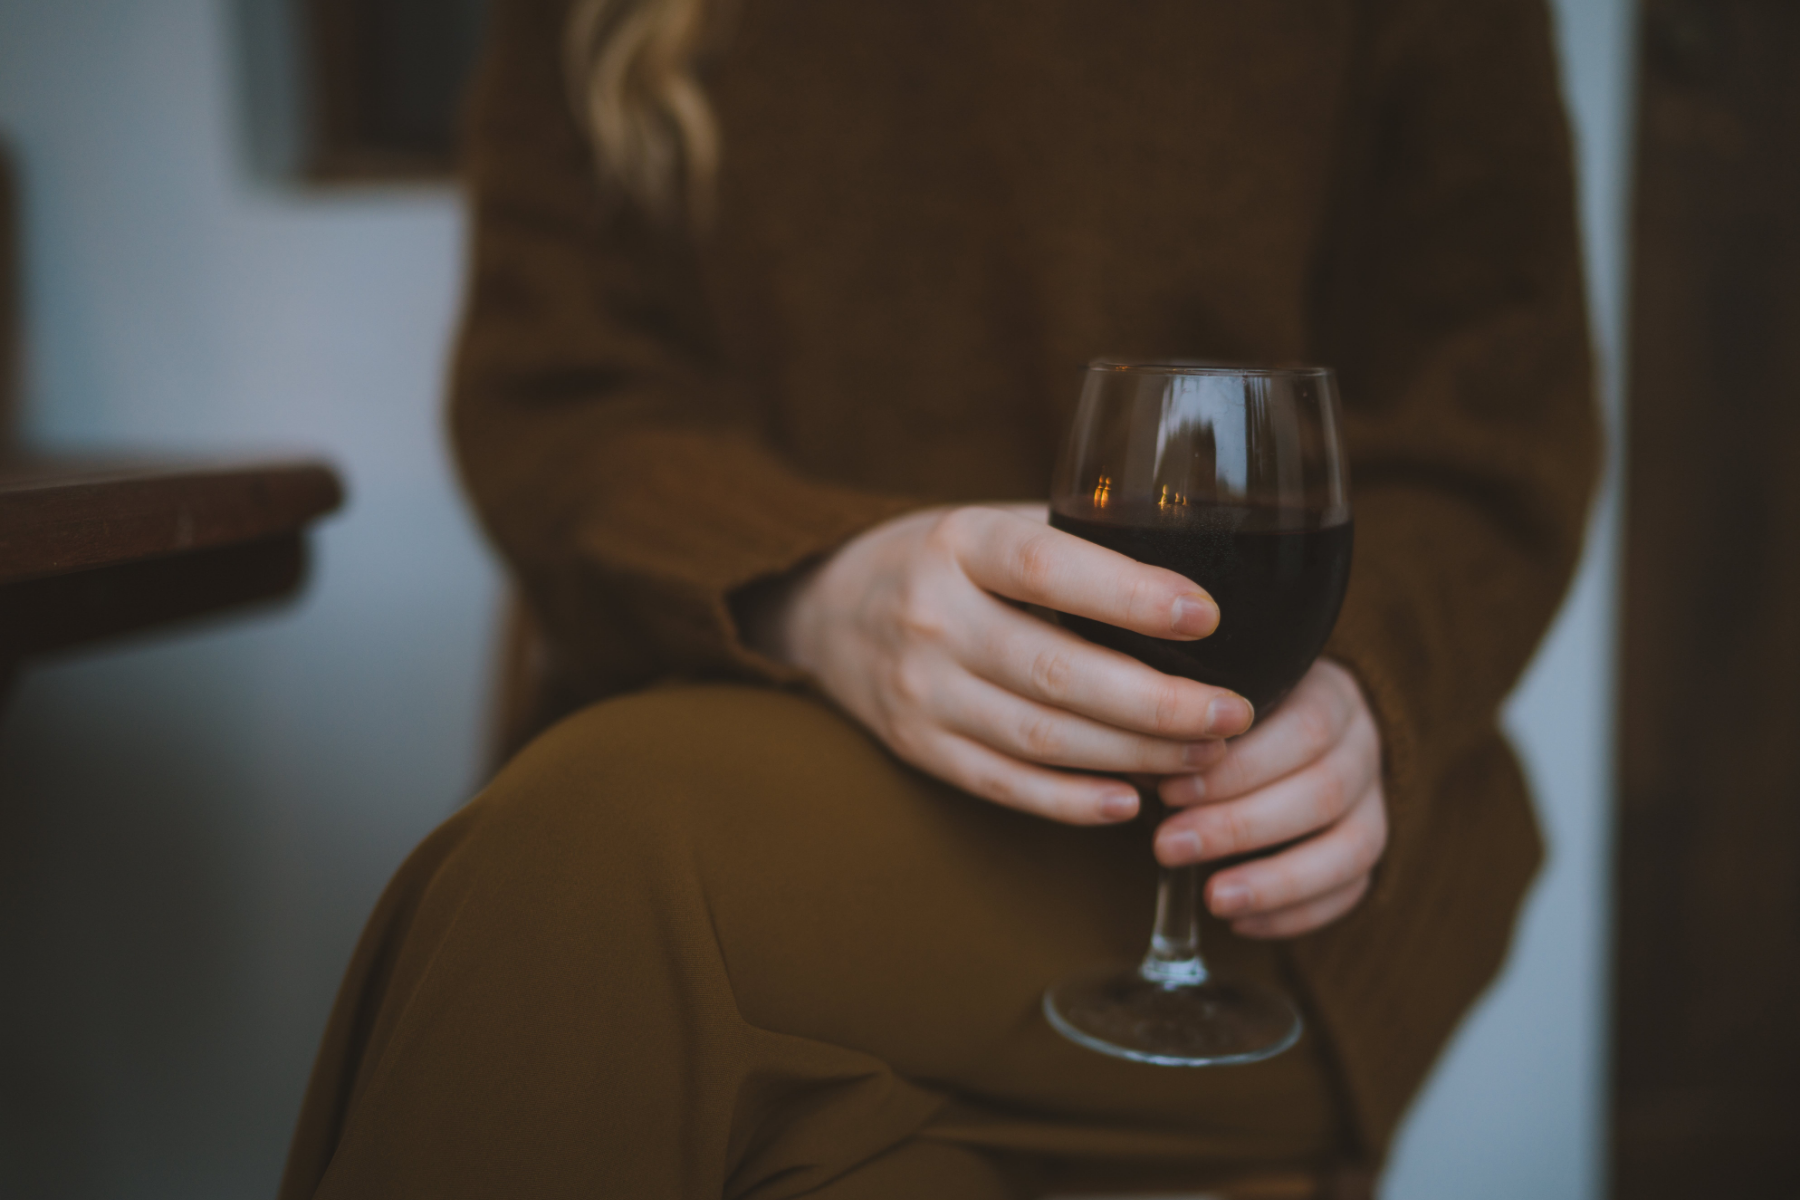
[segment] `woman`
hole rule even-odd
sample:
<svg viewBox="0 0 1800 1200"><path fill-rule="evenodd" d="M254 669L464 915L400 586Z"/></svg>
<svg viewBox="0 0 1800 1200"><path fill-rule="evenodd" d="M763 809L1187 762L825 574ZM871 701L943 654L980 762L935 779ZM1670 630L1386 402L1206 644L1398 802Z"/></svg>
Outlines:
<svg viewBox="0 0 1800 1200"><path fill-rule="evenodd" d="M555 641L565 695L588 706L536 741L405 864L372 919L325 1037L283 1195L988 1196L1056 1189L1213 1186L1245 1174L1377 1166L1398 1117L1460 1014L1495 971L1539 850L1521 780L1495 713L1552 614L1575 558L1596 452L1565 134L1542 0L1270 0L1266 3L918 0L882 6L748 0L728 14L689 0L500 0L472 116L475 264L456 380L455 437L476 505ZM1242 699L1114 657L1026 614L1035 603L1178 639L1206 636L1220 615L1194 584L1045 528L1040 501L1083 360L1101 354L1332 362L1345 393L1358 525L1351 593L1324 660L1256 729ZM1184 1072L1114 1061L1060 1041L1036 1013L1042 986L1094 960L1135 954L1147 920L1152 870L1304 836L1292 850L1215 875L1206 902L1232 932L1209 943L1235 970L1285 977L1314 1018L1298 1049L1256 1066ZM1175 815L1155 824L1109 772L1156 774Z"/></svg>

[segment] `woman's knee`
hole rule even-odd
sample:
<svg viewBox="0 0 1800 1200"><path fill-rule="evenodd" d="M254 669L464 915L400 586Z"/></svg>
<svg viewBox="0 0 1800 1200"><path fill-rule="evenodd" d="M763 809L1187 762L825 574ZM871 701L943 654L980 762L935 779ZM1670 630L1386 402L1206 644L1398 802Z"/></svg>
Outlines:
<svg viewBox="0 0 1800 1200"><path fill-rule="evenodd" d="M470 806L475 823L549 842L601 843L614 854L635 843L639 851L719 825L719 812L749 806L772 822L782 822L784 810L821 793L836 793L850 778L905 772L848 720L817 700L764 688L716 685L666 687L595 704L565 719L519 753Z"/></svg>

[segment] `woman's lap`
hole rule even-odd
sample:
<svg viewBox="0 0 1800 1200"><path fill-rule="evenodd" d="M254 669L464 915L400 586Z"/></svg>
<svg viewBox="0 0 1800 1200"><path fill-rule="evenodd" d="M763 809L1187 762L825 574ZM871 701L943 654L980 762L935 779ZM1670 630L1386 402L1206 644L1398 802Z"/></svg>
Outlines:
<svg viewBox="0 0 1800 1200"><path fill-rule="evenodd" d="M599 1181L646 1194L800 1195L917 1137L965 1147L1074 1160L1233 1166L1317 1155L1333 1147L1338 1123L1319 1052L1309 1044L1266 1064L1192 1073L1120 1062L1066 1044L1044 1025L1036 1004L1044 983L1098 958L1135 956L1147 932L1153 872L1145 830L1064 828L971 799L902 767L848 721L808 698L742 687L678 687L610 701L577 714L527 748L484 793L423 844L385 895L346 983L301 1125L286 1195L358 1194L379 1186L504 1185L549 1194ZM1253 973L1275 970L1273 951L1214 936L1214 951Z"/></svg>

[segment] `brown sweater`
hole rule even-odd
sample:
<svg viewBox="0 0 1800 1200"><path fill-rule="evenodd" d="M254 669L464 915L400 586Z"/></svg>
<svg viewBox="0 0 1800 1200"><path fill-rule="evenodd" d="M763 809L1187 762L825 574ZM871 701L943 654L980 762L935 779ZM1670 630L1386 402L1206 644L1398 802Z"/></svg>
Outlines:
<svg viewBox="0 0 1800 1200"><path fill-rule="evenodd" d="M1376 889L1351 917L1292 944L1295 966L1336 1053L1363 1135L1378 1154L1451 1028L1497 969L1540 849L1521 778L1495 715L1556 607L1576 557L1598 454L1567 142L1543 0L923 0L878 4L746 0L706 81L724 132L717 224L708 237L688 239L603 198L565 98L558 39L567 0L501 0L472 115L474 274L455 381L454 436L477 507L588 698L674 676L798 682L741 645L729 611L733 591L819 556L871 525L923 502L1042 497L1084 362L1095 355L1325 362L1340 369L1352 459L1358 549L1349 596L1328 652L1360 677L1384 732L1393 835Z"/></svg>

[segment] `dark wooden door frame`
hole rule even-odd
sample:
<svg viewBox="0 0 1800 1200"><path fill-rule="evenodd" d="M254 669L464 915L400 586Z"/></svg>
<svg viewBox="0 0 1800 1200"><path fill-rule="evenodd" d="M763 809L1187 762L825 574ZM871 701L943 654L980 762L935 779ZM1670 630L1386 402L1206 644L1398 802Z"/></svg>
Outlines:
<svg viewBox="0 0 1800 1200"><path fill-rule="evenodd" d="M13 451L17 400L20 383L22 334L20 317L21 273L20 198L9 145L0 138L0 461L4 461Z"/></svg>
<svg viewBox="0 0 1800 1200"><path fill-rule="evenodd" d="M1709 1197L1755 1200L1800 1197L1800 5L1790 0L1644 0L1642 6L1633 260L1621 693L1613 1095L1613 1192L1621 1200Z"/></svg>

